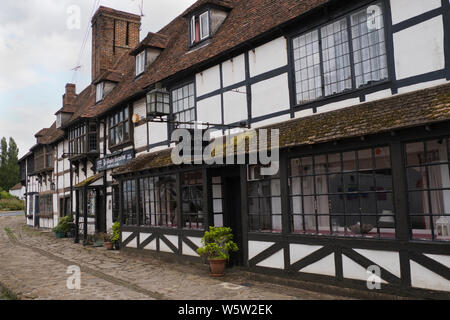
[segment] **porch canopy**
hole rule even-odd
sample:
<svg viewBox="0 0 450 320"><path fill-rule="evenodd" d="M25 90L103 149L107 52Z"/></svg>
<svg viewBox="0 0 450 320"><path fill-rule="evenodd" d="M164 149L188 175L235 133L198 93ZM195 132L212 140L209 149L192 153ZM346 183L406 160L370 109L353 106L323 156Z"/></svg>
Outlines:
<svg viewBox="0 0 450 320"><path fill-rule="evenodd" d="M100 173L90 177L74 186L75 189L83 189L81 188L92 186L92 187L97 186L103 186L103 181L102 179L104 175L103 173Z"/></svg>
<svg viewBox="0 0 450 320"><path fill-rule="evenodd" d="M258 129L278 129L280 137L279 148L283 149L293 147L305 146L339 140L389 132L420 126L426 126L450 120L450 83L431 88L398 95L380 100L366 103L329 112L315 114L311 116L291 120L263 127ZM113 171L113 176L121 176L143 171L174 166L171 157L172 149L166 149L161 151L144 154L134 159L125 165ZM249 146L246 152L256 150L255 146Z"/></svg>

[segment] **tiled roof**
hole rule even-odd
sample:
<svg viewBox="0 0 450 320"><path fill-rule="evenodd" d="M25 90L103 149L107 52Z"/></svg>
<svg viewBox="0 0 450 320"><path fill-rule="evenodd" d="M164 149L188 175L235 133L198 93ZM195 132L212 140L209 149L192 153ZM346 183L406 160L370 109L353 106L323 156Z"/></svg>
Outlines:
<svg viewBox="0 0 450 320"><path fill-rule="evenodd" d="M311 116L292 120L264 127L266 129L279 129L280 135L280 148L296 147L315 144L391 131L446 121L450 121L450 83L433 88L417 91L342 109L336 111L318 114ZM158 152L141 155L125 165L115 170L114 174L119 175L164 167L172 166L171 155L171 148ZM250 150L255 150L255 146L250 146Z"/></svg>
<svg viewBox="0 0 450 320"><path fill-rule="evenodd" d="M23 187L21 183L20 182L14 186L10 189L10 191L17 190L21 190Z"/></svg>
<svg viewBox="0 0 450 320"><path fill-rule="evenodd" d="M176 74L206 62L243 44L292 20L328 2L330 0L236 0L220 1L209 1L216 2L233 8L229 13L227 18L218 31L210 41L208 45L193 51L189 51L188 38L188 22L181 14L157 33L166 36L168 40L166 47L159 56L140 78L135 79L134 57L127 55L120 59L115 69L119 70L124 74L123 79L108 95L103 101L97 104L93 100L85 104L82 109L73 116L72 121L82 117L88 118L96 117L123 103L129 98L145 93L144 89ZM200 0L184 12L191 11L197 7L208 2L204 0Z"/></svg>
<svg viewBox="0 0 450 320"><path fill-rule="evenodd" d="M192 5L192 6L185 10L181 16L185 17L196 10L205 5L214 5L230 10L232 9L234 5L232 0L200 0L196 2Z"/></svg>
<svg viewBox="0 0 450 320"><path fill-rule="evenodd" d="M64 137L64 131L56 128L56 122L54 122L50 128L41 130L46 132L42 136L38 137L38 143L42 145L47 145L51 144L55 142L61 138Z"/></svg>

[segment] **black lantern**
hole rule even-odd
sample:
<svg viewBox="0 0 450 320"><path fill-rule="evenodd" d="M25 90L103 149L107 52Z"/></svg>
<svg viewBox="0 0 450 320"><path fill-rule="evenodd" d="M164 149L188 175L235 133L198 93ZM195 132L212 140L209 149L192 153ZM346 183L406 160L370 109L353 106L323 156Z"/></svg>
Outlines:
<svg viewBox="0 0 450 320"><path fill-rule="evenodd" d="M164 89L155 89L147 94L147 111L149 115L154 117L170 115L170 94Z"/></svg>

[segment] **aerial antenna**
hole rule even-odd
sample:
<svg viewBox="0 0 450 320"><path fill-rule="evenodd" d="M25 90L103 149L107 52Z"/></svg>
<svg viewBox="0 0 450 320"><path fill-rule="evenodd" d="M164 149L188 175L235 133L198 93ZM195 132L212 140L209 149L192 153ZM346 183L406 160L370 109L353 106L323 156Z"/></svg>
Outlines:
<svg viewBox="0 0 450 320"><path fill-rule="evenodd" d="M145 17L143 10L144 8L144 0L141 0L141 4L139 5L138 3L138 6L140 10L140 15L141 17ZM135 1L133 0L132 0L133 2Z"/></svg>

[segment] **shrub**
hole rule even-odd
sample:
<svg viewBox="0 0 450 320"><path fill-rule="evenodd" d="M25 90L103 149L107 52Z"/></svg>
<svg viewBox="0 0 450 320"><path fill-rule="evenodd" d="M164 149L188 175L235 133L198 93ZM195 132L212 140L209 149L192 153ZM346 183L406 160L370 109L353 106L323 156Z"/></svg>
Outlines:
<svg viewBox="0 0 450 320"><path fill-rule="evenodd" d="M16 198L12 197L14 198L6 199L0 199L0 211L23 211L25 208L25 202Z"/></svg>
<svg viewBox="0 0 450 320"><path fill-rule="evenodd" d="M72 231L73 227L73 217L71 216L65 216L67 217L60 218L58 225L54 228L52 230L53 232L58 233L60 232L65 233Z"/></svg>
<svg viewBox="0 0 450 320"><path fill-rule="evenodd" d="M217 260L224 259L228 260L230 257L230 252L235 252L239 250L237 243L233 242L233 238L232 229L224 227L220 228L216 227L210 227L209 231L206 231L204 236L202 240L203 247L198 249L197 251L199 255L208 257L211 260Z"/></svg>
<svg viewBox="0 0 450 320"><path fill-rule="evenodd" d="M120 224L119 222L115 222L112 227L112 231L113 231L111 239L112 242L116 242L120 240Z"/></svg>

